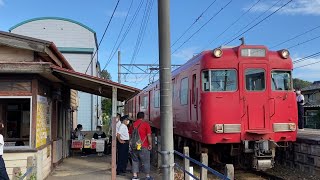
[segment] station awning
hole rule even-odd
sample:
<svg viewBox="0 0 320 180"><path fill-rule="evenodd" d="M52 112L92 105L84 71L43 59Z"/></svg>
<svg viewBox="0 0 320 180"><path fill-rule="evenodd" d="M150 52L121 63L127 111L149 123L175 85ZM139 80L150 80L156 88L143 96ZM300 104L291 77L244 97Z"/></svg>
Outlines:
<svg viewBox="0 0 320 180"><path fill-rule="evenodd" d="M77 72L63 68L58 67L53 65L52 70L52 74L62 81L65 85L73 89L96 95L102 96L108 98L112 98L112 89L113 87L117 88L117 100L122 101L126 100L136 94L140 92L140 90L139 89L128 86L111 81L96 77Z"/></svg>

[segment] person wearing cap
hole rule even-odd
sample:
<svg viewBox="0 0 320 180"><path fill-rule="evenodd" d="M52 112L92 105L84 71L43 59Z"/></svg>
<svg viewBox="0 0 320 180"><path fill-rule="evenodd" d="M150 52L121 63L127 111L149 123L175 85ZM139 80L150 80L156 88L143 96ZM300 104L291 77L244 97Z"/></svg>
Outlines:
<svg viewBox="0 0 320 180"><path fill-rule="evenodd" d="M297 95L296 97L298 109L298 127L300 130L304 130L304 119L303 117L304 113L304 109L303 105L305 104L305 100L303 95L301 94L301 90L299 89L296 90L296 95Z"/></svg>
<svg viewBox="0 0 320 180"><path fill-rule="evenodd" d="M127 163L128 161L129 143L129 133L127 125L129 124L129 122L128 115L126 115L121 118L121 124L119 127L117 134L118 145L118 156L117 171L117 175L121 174L126 172Z"/></svg>

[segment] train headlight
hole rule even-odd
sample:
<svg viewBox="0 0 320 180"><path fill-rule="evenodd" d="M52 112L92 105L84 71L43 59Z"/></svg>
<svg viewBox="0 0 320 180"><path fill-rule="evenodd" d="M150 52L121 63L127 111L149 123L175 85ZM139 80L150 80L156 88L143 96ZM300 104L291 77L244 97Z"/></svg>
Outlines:
<svg viewBox="0 0 320 180"><path fill-rule="evenodd" d="M216 124L214 128L215 133L223 133L224 129L223 124Z"/></svg>
<svg viewBox="0 0 320 180"><path fill-rule="evenodd" d="M291 131L295 131L296 129L296 124L294 123L289 123L289 128Z"/></svg>
<svg viewBox="0 0 320 180"><path fill-rule="evenodd" d="M285 49L281 50L280 54L281 52L281 57L285 59L287 59L288 58L290 54L288 50Z"/></svg>
<svg viewBox="0 0 320 180"><path fill-rule="evenodd" d="M222 49L218 48L217 48L213 50L213 55L218 58L220 58L221 57L223 53Z"/></svg>

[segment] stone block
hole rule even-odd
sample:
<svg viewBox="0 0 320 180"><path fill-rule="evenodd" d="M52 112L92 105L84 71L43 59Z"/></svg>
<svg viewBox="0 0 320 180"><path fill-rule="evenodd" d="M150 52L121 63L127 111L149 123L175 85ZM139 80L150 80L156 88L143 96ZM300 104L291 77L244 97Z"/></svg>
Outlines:
<svg viewBox="0 0 320 180"><path fill-rule="evenodd" d="M320 156L320 146L318 145L311 145L311 155Z"/></svg>
<svg viewBox="0 0 320 180"><path fill-rule="evenodd" d="M311 145L303 143L301 143L300 148L300 152L307 154L311 154Z"/></svg>

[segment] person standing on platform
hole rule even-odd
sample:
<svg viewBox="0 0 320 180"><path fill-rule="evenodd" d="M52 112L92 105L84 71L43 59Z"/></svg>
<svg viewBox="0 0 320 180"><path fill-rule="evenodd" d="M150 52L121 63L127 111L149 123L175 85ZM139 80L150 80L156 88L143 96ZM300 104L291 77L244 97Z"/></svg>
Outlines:
<svg viewBox="0 0 320 180"><path fill-rule="evenodd" d="M132 171L133 175L132 180L134 180L138 179L138 175L139 171L140 163L142 163L144 170L143 172L146 173L146 180L150 180L154 179L150 176L150 152L152 148L152 143L151 128L149 124L149 123L144 120L144 112L138 112L137 115L137 119L133 124L130 129L129 133L131 136L130 144L132 149L131 155L132 161ZM136 136L139 136L138 141Z"/></svg>
<svg viewBox="0 0 320 180"><path fill-rule="evenodd" d="M122 124L119 127L117 135L118 145L118 156L117 171L117 175L119 175L122 173L126 173L127 164L128 160L129 144L129 134L127 125L129 124L129 120L127 115L126 115L121 118L121 120Z"/></svg>
<svg viewBox="0 0 320 180"><path fill-rule="evenodd" d="M3 180L9 180L9 178L6 170L5 163L2 156L3 156L4 143L4 139L2 133L3 135L4 125L3 123L0 123L0 179Z"/></svg>
<svg viewBox="0 0 320 180"><path fill-rule="evenodd" d="M298 127L300 130L304 130L304 107L303 107L305 103L305 101L304 97L301 93L301 90L299 89L296 90L296 95L297 95L296 97L298 109Z"/></svg>

